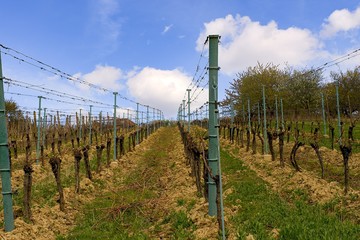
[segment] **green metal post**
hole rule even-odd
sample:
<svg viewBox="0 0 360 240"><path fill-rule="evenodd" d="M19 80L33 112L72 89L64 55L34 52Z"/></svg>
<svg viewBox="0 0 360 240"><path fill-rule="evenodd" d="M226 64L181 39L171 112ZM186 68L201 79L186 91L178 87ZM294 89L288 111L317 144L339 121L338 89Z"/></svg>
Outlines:
<svg viewBox="0 0 360 240"><path fill-rule="evenodd" d="M117 92L113 92L114 96L114 106L113 123L113 147L114 145L113 152L113 159L115 162L116 158L116 150L117 146L116 141L117 126L116 111L117 106L116 101L116 97L118 93Z"/></svg>
<svg viewBox="0 0 360 240"><path fill-rule="evenodd" d="M38 96L39 100L38 116L37 133L37 139L36 156L36 164L39 164L40 153L40 149L41 133L41 99L43 98L42 96Z"/></svg>
<svg viewBox="0 0 360 240"><path fill-rule="evenodd" d="M340 112L339 95L339 83L337 80L336 85L336 98L337 108L338 122L339 138L339 145L343 144L342 143L341 135L342 135L341 125Z"/></svg>
<svg viewBox="0 0 360 240"><path fill-rule="evenodd" d="M326 117L325 113L324 98L323 93L321 93L322 103L322 115L323 119L324 131L324 135L327 135L326 128Z"/></svg>
<svg viewBox="0 0 360 240"><path fill-rule="evenodd" d="M217 127L218 123L217 116L216 112L218 111L217 107L218 91L218 69L219 71L218 62L218 47L219 35L210 35L209 38L209 128L208 132L209 136L209 145L208 156L209 166L213 176L217 176L219 174L218 169L218 129ZM217 214L216 198L217 192L215 181L209 176L208 180L209 190L208 195L209 207L208 211L210 216L216 216Z"/></svg>
<svg viewBox="0 0 360 240"><path fill-rule="evenodd" d="M267 138L267 131L266 114L266 107L265 90L265 86L263 86L262 90L263 100L263 104L264 120L264 127L263 131L264 143L264 154L267 154L268 153Z"/></svg>
<svg viewBox="0 0 360 240"><path fill-rule="evenodd" d="M190 93L191 89L187 89L188 95L188 132L190 132L190 110L191 112L190 105Z"/></svg>
<svg viewBox="0 0 360 240"><path fill-rule="evenodd" d="M94 106L90 105L89 120L89 143L91 146L92 142L92 107Z"/></svg>
<svg viewBox="0 0 360 240"><path fill-rule="evenodd" d="M223 239L225 239L225 235L224 214L223 210L222 187L222 181L220 161L219 131L219 121L218 98L218 72L219 68L218 63L218 53L219 35L210 35L208 39L209 39L209 131L209 145L208 156L209 166L213 176L218 176L219 180L219 193L221 218L221 222L222 232ZM216 216L217 214L216 198L217 192L216 185L213 179L209 176L209 196L208 200L209 202L209 216Z"/></svg>
<svg viewBox="0 0 360 240"><path fill-rule="evenodd" d="M8 136L6 122L5 101L4 96L3 79L2 70L1 51L0 54L0 171L2 186L2 190L4 214L4 227L6 232L11 232L14 228L14 223L13 206L12 199L11 178L11 174L9 157L8 140Z"/></svg>

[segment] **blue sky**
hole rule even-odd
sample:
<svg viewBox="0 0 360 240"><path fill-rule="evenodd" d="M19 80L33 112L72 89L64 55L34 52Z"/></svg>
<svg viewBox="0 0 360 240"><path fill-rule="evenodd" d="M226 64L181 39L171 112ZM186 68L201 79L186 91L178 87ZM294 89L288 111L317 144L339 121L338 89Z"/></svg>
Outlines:
<svg viewBox="0 0 360 240"><path fill-rule="evenodd" d="M74 76L118 93L141 104L162 109L167 117L175 117L180 103L197 67L203 43L208 34L218 34L222 36L219 52L219 61L221 69L219 77L219 97L223 99L223 93L237 73L258 62L265 63L288 64L297 68L317 66L360 47L359 39L360 19L360 6L358 1L314 0L261 0L230 0L226 1L206 0L75 0L36 0L32 1L4 0L1 4L2 19L0 23L0 44L17 50ZM104 93L80 84L76 84L22 63L2 53L3 71L4 76L10 78L106 103L113 104L113 94ZM81 108L87 111L90 103L86 103L82 106L60 103L44 99L42 104L49 109L57 109L67 112L74 112ZM5 93L6 98L11 98L27 109L35 109L38 104L37 98L16 95ZM36 96L45 94L11 85L5 85L5 92L22 93ZM360 58L354 58L330 70L346 69L356 65ZM206 102L207 94L206 88L193 104L194 108ZM119 107L135 109L136 105L119 97L118 102ZM200 68L205 67L207 59L206 49L200 61ZM100 111L112 113L111 108L95 107L94 114ZM48 98L58 99L59 97L48 95ZM66 102L70 99L60 98Z"/></svg>

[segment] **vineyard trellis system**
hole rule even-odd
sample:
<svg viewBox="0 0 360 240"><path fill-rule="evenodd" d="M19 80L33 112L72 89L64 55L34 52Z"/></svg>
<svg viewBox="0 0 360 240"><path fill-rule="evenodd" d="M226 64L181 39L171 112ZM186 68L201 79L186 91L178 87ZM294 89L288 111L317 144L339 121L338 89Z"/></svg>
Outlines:
<svg viewBox="0 0 360 240"><path fill-rule="evenodd" d="M94 173L98 174L104 167L110 167L111 158L115 160L119 159L127 152L133 151L137 145L163 125L164 116L161 110L152 108L152 115L150 106L138 103L114 92L114 105L62 92L15 79L4 77L2 73L1 53L41 70L104 92L110 92L110 90L89 83L13 49L0 45L4 51L0 51L0 174L1 172L5 232L14 230L14 218L11 182L11 173L15 170L22 169L24 173L23 186L22 213L26 221L32 222L32 214L31 210L34 164L44 169L51 167L54 176L59 197L58 201L60 210L65 211L66 200L63 191L63 181L60 173L72 165L74 169L74 189L77 194L81 194L81 169L84 164L85 175L91 182ZM4 93L21 96L28 98L37 98L39 107L33 111L19 109L15 111L5 111L5 97ZM53 110L43 105L45 100L53 101L60 103L89 107L88 115L82 114L83 107L75 113ZM116 112L119 107L116 103L117 95L125 100L137 104L137 110L125 109L127 117L123 111L123 117L118 116ZM58 98L53 98L41 95L32 95L21 92L4 92L4 83L20 88L27 89L47 95L52 95ZM102 109L96 117L95 108L113 108L114 117L104 116ZM69 155L73 155L73 164L69 164ZM140 110L139 106L146 108L146 112ZM129 112L135 112L135 120ZM72 101L65 101L60 98L68 98ZM15 189L16 193L22 189ZM35 157L32 151L36 150ZM105 149L106 156L104 159L104 151Z"/></svg>

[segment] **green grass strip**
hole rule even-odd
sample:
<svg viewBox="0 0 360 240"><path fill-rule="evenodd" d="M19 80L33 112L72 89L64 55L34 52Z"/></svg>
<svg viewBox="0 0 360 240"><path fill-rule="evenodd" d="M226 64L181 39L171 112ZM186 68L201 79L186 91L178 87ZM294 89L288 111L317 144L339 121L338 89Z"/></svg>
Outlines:
<svg viewBox="0 0 360 240"><path fill-rule="evenodd" d="M316 239L360 239L360 226L348 221L343 221L334 214L327 214L324 206L318 205L312 205L308 203L306 194L301 189L288 194L292 194L284 198L279 196L279 194L272 192L267 183L257 176L255 172L246 167L242 161L231 157L227 151L221 151L222 162L223 166L223 174L227 176L225 190L231 188L234 190L225 198L225 207L232 208L238 205L238 211L229 220L236 230L238 239L245 239L250 233L257 239L275 239L271 232L275 229L280 232L276 239L289 239L293 240Z"/></svg>

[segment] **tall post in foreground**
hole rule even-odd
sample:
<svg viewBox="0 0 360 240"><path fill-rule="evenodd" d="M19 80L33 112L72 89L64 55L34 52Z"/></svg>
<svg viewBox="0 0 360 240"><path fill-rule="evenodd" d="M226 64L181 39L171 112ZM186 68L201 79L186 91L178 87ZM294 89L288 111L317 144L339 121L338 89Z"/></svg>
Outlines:
<svg viewBox="0 0 360 240"><path fill-rule="evenodd" d="M264 154L267 154L268 151L267 146L268 148L267 143L267 131L266 114L266 108L265 91L265 86L263 86L262 90L263 100L263 104L264 120L264 127L263 131L264 145Z"/></svg>
<svg viewBox="0 0 360 240"><path fill-rule="evenodd" d="M41 133L41 102L42 96L38 96L39 100L38 116L37 133L37 139L36 156L36 161L37 165L39 163L40 153L40 149Z"/></svg>
<svg viewBox="0 0 360 240"><path fill-rule="evenodd" d="M322 115L323 119L324 131L324 135L327 135L326 128L326 117L325 113L324 98L323 93L321 93L322 105Z"/></svg>
<svg viewBox="0 0 360 240"><path fill-rule="evenodd" d="M190 132L190 93L191 89L187 89L188 95L188 132Z"/></svg>
<svg viewBox="0 0 360 240"><path fill-rule="evenodd" d="M116 95L118 94L117 92L113 92L114 96L114 107L113 124L113 144L114 148L113 155L113 159L115 162L116 158L116 144L117 146L116 141L116 130L117 126L115 125L117 124L116 117L116 107L117 109L116 100Z"/></svg>
<svg viewBox="0 0 360 240"><path fill-rule="evenodd" d="M218 47L219 35L210 35L208 39L209 39L209 127L208 131L209 135L209 145L208 156L209 166L213 176L218 176L218 130L217 126L218 124L217 116L216 112L218 111L217 107L218 91L218 69L219 71L218 62ZM208 184L209 184L208 200L209 202L209 216L217 216L217 210L216 199L217 193L216 184L214 180L209 176Z"/></svg>
<svg viewBox="0 0 360 240"><path fill-rule="evenodd" d="M10 164L9 157L8 140L8 136L6 122L5 104L3 82L2 68L1 55L0 51L0 171L2 186L3 203L4 213L4 223L5 231L8 232L12 231L14 228L14 220L13 209L12 196L11 181Z"/></svg>

